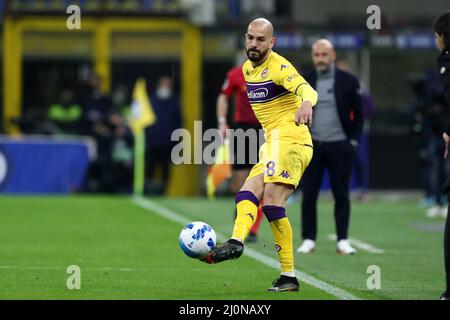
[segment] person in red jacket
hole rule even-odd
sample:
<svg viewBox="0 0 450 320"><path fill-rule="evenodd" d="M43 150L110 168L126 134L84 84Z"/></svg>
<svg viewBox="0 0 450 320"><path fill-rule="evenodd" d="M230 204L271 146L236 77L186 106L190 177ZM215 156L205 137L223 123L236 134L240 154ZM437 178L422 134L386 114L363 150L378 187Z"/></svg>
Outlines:
<svg viewBox="0 0 450 320"><path fill-rule="evenodd" d="M248 101L246 83L242 71L242 65L232 67L228 72L220 93L217 99L217 115L218 127L223 137L226 137L226 130L231 128L227 120L230 98L234 97L234 114L232 128L233 130L241 129L247 132L247 130L254 130L257 138L257 146L250 145L251 139L245 139L245 150L240 150L238 142L234 142L233 146L234 160L232 164L232 173L231 190L234 195L239 191L253 166L258 160L258 152L260 144L258 131L262 128L254 113ZM260 204L256 220L246 240L248 242L256 242L260 223L262 218L262 204ZM242 152L246 153L244 163L238 163L238 152L242 157ZM257 161L252 164L250 152L257 152L253 157ZM236 139L236 137L229 137Z"/></svg>

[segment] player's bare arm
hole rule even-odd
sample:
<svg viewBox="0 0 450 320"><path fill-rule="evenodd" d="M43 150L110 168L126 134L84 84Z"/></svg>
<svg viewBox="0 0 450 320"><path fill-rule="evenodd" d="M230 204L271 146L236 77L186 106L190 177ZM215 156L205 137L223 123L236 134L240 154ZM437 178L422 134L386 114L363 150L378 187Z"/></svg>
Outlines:
<svg viewBox="0 0 450 320"><path fill-rule="evenodd" d="M223 93L218 96L217 101L217 116L218 128L223 138L224 136L225 138L226 130L230 128L227 122L228 102L228 97L224 94Z"/></svg>

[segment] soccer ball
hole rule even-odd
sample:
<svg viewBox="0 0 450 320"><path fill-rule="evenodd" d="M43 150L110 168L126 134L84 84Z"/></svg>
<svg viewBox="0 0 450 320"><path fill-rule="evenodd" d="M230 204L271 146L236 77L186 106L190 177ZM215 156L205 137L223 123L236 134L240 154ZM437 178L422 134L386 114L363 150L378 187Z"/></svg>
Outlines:
<svg viewBox="0 0 450 320"><path fill-rule="evenodd" d="M200 221L196 221L187 224L182 230L179 236L179 244L183 252L188 256L194 258L202 258L209 254L211 250L216 244L216 236L215 232L212 227L205 223Z"/></svg>

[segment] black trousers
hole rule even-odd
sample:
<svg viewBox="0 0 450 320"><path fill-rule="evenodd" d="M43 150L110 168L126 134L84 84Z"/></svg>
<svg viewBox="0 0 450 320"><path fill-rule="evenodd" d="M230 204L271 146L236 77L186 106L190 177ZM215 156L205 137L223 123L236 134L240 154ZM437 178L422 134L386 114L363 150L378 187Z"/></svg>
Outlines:
<svg viewBox="0 0 450 320"><path fill-rule="evenodd" d="M301 183L301 187L303 192L303 196L301 208L302 234L303 239L316 240L317 232L317 202L322 182L325 169L328 169L332 191L335 201L335 207L334 214L336 226L336 232L338 241L342 239L348 239L348 233L350 213L349 183L351 175L353 158L355 153L353 148L348 140L335 142L322 142L314 141L314 151L312 159L303 176Z"/></svg>
<svg viewBox="0 0 450 320"><path fill-rule="evenodd" d="M162 175L160 183L157 185L152 185L148 188L147 193L160 195L164 195L166 193L169 180L171 160L171 148L167 147L151 147L147 149L146 156L146 177L149 182L153 184L157 167L159 167L161 171Z"/></svg>

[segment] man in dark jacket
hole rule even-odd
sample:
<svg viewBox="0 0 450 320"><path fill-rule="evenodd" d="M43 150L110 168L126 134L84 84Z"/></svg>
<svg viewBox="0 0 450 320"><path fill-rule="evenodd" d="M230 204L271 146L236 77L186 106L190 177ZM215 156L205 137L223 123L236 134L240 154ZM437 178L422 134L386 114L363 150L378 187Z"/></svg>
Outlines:
<svg viewBox="0 0 450 320"><path fill-rule="evenodd" d="M436 18L433 23L433 28L436 38L436 47L440 50L441 54L437 60L447 106L450 107L450 10ZM441 300L450 300L450 222L447 214L444 235L444 252L446 276L446 290L441 297ZM444 157L447 158L450 145L450 127L443 133L443 137L445 144L445 150ZM444 185L444 194L450 190L450 177L448 177Z"/></svg>
<svg viewBox="0 0 450 320"><path fill-rule="evenodd" d="M151 103L157 119L157 123L145 129L147 146L146 155L146 173L147 179L146 192L152 194L157 194L162 195L166 193L170 176L171 152L174 143L171 139L172 132L182 126L182 117L180 104L178 96L174 92L174 84L173 79L167 76L163 76L158 80L155 94L150 97ZM156 170L158 166L161 170L162 178L159 183L156 178Z"/></svg>
<svg viewBox="0 0 450 320"><path fill-rule="evenodd" d="M302 234L303 242L296 252L303 253L312 253L315 249L315 242L317 231L317 202L325 168L329 173L331 186L335 201L335 214L337 241L337 252L346 255L353 254L357 251L351 246L348 240L348 233L350 212L349 184L355 151L358 145L363 125L362 104L359 81L356 77L335 67L336 54L331 42L322 38L314 43L312 49L312 59L316 69L313 73L305 74L304 77L319 94L319 100L314 110L312 127L310 128L314 146L314 154L301 182L303 197L301 209L302 213Z"/></svg>

